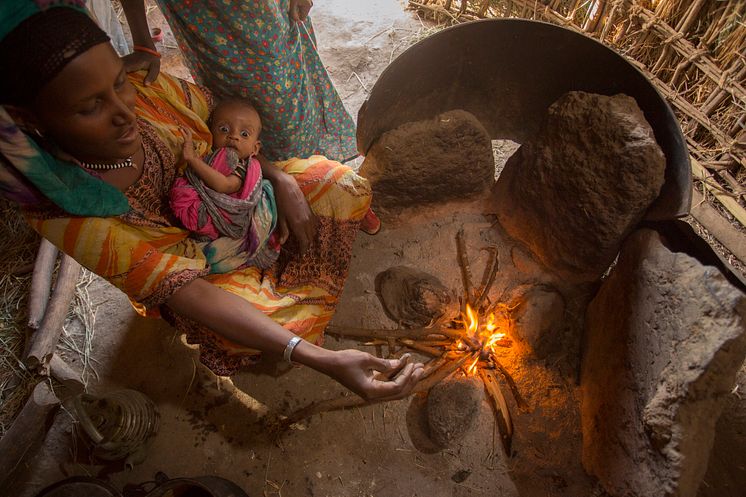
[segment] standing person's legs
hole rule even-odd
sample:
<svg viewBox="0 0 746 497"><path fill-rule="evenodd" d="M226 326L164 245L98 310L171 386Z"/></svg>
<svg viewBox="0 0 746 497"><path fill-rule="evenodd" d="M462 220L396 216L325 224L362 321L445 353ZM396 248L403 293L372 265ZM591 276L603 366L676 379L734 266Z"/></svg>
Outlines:
<svg viewBox="0 0 746 497"><path fill-rule="evenodd" d="M318 55L310 17L303 23L291 22L288 15L289 2L253 2L251 6L234 10L224 7L222 3L208 0L190 2L188 6L177 0L158 0L160 5L176 37L195 80L221 96L239 95L252 100L263 117L263 151L270 161L321 154L337 160L344 160L356 155L354 122L345 109Z"/></svg>

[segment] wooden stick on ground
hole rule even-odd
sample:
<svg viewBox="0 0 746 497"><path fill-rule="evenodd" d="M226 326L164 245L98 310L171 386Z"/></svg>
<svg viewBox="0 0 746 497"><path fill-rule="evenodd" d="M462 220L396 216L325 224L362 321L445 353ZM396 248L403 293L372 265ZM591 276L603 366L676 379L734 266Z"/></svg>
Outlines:
<svg viewBox="0 0 746 497"><path fill-rule="evenodd" d="M40 244L34 266L28 301L28 311L29 317L28 326L34 330L38 329L45 312L51 290L52 273L53 273L58 252L57 248L47 240L43 238Z"/></svg>
<svg viewBox="0 0 746 497"><path fill-rule="evenodd" d="M5 483L13 472L45 435L51 424L54 414L59 406L59 401L52 391L47 381L41 381L34 389L31 395L10 428L0 440L0 488L5 488Z"/></svg>
<svg viewBox="0 0 746 497"><path fill-rule="evenodd" d="M71 395L76 395L84 392L85 389L80 374L72 368L61 358L57 354L53 354L49 363L49 371L50 375L62 384L67 390L66 394Z"/></svg>
<svg viewBox="0 0 746 497"><path fill-rule="evenodd" d="M399 342L409 348L426 354L435 357L440 357L443 353L443 351L434 347L423 345L411 339L401 338Z"/></svg>
<svg viewBox="0 0 746 497"><path fill-rule="evenodd" d="M81 267L76 261L67 255L63 255L55 287L43 318L38 330L33 334L29 351L26 358L26 363L29 368L34 369L45 366L51 358L60 336L65 319L71 302L73 298Z"/></svg>
<svg viewBox="0 0 746 497"><path fill-rule="evenodd" d="M468 258L465 240L465 235L463 229L460 229L456 235L457 251L458 262L461 271L466 302L470 304L474 301L474 288L472 282L471 270Z"/></svg>
<svg viewBox="0 0 746 497"><path fill-rule="evenodd" d="M485 389L492 402L503 447L507 456L510 456L511 450L513 431L513 424L509 409L498 382L493 371L482 368L480 368L479 373L485 387Z"/></svg>
<svg viewBox="0 0 746 497"><path fill-rule="evenodd" d="M476 354L465 354L453 360L444 362L444 364L427 376L420 380L418 384L414 388L411 393L413 394L427 391L435 385L457 371L469 359L473 360Z"/></svg>
<svg viewBox="0 0 746 497"><path fill-rule="evenodd" d="M475 305L476 309L479 310L483 304L484 300L488 295L494 283L499 267L499 257L498 248L495 246L491 246L487 248L490 256L488 263L484 273L483 279Z"/></svg>
<svg viewBox="0 0 746 497"><path fill-rule="evenodd" d="M35 262L31 262L17 267L10 271L9 274L17 277L24 276L30 272L32 272L35 266Z"/></svg>
<svg viewBox="0 0 746 497"><path fill-rule="evenodd" d="M494 354L491 354L492 360L496 368L504 378L510 389L518 408L523 412L527 412L529 409L528 405L521 395L514 380L510 374L498 360Z"/></svg>
<svg viewBox="0 0 746 497"><path fill-rule="evenodd" d="M449 360L448 353L442 355L438 358L433 359L427 362L424 366L424 372L422 377L420 381L422 381L431 375L431 374L439 369Z"/></svg>

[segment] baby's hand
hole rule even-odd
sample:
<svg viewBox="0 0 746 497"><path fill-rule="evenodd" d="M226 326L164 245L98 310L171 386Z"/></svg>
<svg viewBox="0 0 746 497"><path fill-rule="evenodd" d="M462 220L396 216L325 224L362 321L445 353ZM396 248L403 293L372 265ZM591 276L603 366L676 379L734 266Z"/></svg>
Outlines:
<svg viewBox="0 0 746 497"><path fill-rule="evenodd" d="M184 160L188 162L192 160L196 157L192 137L192 133L190 129L181 127L180 129L184 137L184 142L182 150Z"/></svg>

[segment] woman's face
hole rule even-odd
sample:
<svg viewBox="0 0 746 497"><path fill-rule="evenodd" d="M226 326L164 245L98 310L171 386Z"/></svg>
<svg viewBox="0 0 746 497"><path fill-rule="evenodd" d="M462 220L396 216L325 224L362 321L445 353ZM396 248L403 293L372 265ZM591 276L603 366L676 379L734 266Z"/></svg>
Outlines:
<svg viewBox="0 0 746 497"><path fill-rule="evenodd" d="M121 61L109 43L100 43L69 62L61 72L42 88L33 105L32 109L37 119L40 131L50 138L66 152L81 161L96 163L114 163L130 157L138 151L141 143L134 112L135 102L135 90L128 80Z"/></svg>

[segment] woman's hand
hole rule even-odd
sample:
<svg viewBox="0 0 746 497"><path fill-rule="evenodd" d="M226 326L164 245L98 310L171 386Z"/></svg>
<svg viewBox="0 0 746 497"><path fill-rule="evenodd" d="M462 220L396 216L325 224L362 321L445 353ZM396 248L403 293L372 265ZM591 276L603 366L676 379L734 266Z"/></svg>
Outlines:
<svg viewBox="0 0 746 497"><path fill-rule="evenodd" d="M144 79L144 84L147 85L153 82L158 76L160 69L160 58L149 53L138 51L136 51L127 55L122 58L126 72L133 72L144 69L147 69L147 73Z"/></svg>
<svg viewBox="0 0 746 497"><path fill-rule="evenodd" d="M368 401L391 400L407 396L421 378L424 371L422 364L413 362L410 355L406 354L400 359L383 359L358 350L349 349L336 352L334 359L327 367L326 373L344 386Z"/></svg>
<svg viewBox="0 0 746 497"><path fill-rule="evenodd" d="M313 0L290 0L289 16L292 21L298 22L302 22L306 19L313 4Z"/></svg>
<svg viewBox="0 0 746 497"><path fill-rule="evenodd" d="M304 254L312 244L316 233L317 220L295 179L289 174L276 170L273 178L269 178L273 185L278 213L278 227L280 238L280 243L284 244L292 231L298 242L300 253Z"/></svg>
<svg viewBox="0 0 746 497"><path fill-rule="evenodd" d="M144 0L120 0L132 35L133 44L155 50L147 20L146 8ZM160 70L160 58L152 54L136 51L122 58L125 68L128 73L137 71L145 68L147 72L144 82L146 86L154 81L157 77Z"/></svg>

